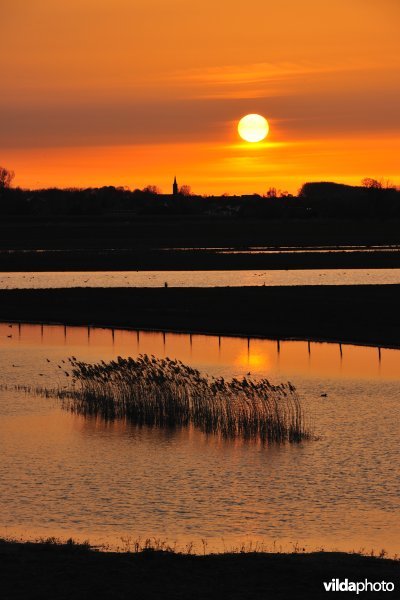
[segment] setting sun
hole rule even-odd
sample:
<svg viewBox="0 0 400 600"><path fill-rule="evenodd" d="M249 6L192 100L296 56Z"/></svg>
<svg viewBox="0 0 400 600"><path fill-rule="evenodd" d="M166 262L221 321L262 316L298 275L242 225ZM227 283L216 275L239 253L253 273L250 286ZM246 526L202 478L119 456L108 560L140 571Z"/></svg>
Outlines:
<svg viewBox="0 0 400 600"><path fill-rule="evenodd" d="M256 114L248 114L241 119L238 124L238 132L241 138L248 142L255 143L263 140L267 136L269 131L269 127L268 123L266 119L260 115Z"/></svg>

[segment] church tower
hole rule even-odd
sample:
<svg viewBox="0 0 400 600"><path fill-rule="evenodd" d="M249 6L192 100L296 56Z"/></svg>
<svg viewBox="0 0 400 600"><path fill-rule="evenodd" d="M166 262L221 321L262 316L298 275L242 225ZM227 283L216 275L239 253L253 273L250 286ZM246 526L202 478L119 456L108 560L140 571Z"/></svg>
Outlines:
<svg viewBox="0 0 400 600"><path fill-rule="evenodd" d="M173 184L173 195L176 196L177 196L179 192L178 191L178 184L176 178L176 176L175 176Z"/></svg>

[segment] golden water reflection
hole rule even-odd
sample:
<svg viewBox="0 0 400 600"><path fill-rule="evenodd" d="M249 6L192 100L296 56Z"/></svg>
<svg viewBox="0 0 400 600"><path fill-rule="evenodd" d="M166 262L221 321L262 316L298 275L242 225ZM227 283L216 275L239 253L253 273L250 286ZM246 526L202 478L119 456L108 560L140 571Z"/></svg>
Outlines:
<svg viewBox="0 0 400 600"><path fill-rule="evenodd" d="M117 544L121 537L155 537L183 543L207 539L209 550L236 546L245 540L262 540L271 548L274 541L289 551L297 543L308 548L371 549L399 552L400 524L398 517L400 509L398 484L400 401L400 350L311 342L237 338L49 325L2 323L0 327L0 383L9 387L0 388L0 495L1 499L0 534L34 535L73 537ZM189 428L163 429L139 427L123 420L107 423L100 419L86 418L61 410L58 400L27 395L14 389L14 385L66 385L67 357L73 356L86 361L108 360L141 353L177 358L211 375L269 377L273 382L292 381L298 390L308 415L314 420L318 441L267 447L238 440L226 440Z"/></svg>
<svg viewBox="0 0 400 600"><path fill-rule="evenodd" d="M290 341L226 337L108 329L91 327L67 327L55 325L10 324L2 323L0 327L0 348L6 349L11 347L28 348L33 346L49 350L65 348L65 356L69 356L75 352L83 359L91 361L111 359L119 356L134 356L140 354L153 354L160 357L177 358L183 362L196 365L203 369L211 365L216 372L229 366L236 373L249 373L262 376L275 375L280 373L322 377L345 377L367 379L374 378L397 379L400 372L400 352L394 349L343 344L324 343L305 341Z"/></svg>

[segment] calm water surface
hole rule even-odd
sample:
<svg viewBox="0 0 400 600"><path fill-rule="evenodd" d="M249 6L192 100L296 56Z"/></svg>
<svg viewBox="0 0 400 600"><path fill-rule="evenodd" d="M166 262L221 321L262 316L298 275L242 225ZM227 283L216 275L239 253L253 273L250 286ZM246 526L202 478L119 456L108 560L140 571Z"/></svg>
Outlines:
<svg viewBox="0 0 400 600"><path fill-rule="evenodd" d="M2 384L65 384L66 379L58 365L70 355L89 361L146 353L180 359L211 375L240 376L250 372L255 377L265 376L276 382L290 380L297 386L308 413L313 416L319 440L293 445L263 447L253 443L225 441L188 428L174 431L134 427L122 421L109 424L63 411L56 400L34 397L10 390L0 390L0 499L0 534L31 536L61 535L121 545L121 537L151 536L185 544L193 540L201 551L201 538L207 539L209 549L221 549L251 539L290 548L297 542L306 548L385 549L392 553L400 552L400 485L399 480L400 352L395 350L327 344L184 335L66 327L0 324L0 368Z"/></svg>
<svg viewBox="0 0 400 600"><path fill-rule="evenodd" d="M337 269L317 270L310 269L306 270L268 270L184 271L147 271L53 272L14 272L0 273L0 289L59 288L82 287L162 287L166 284L171 287L207 287L276 286L321 285L400 284L400 269L353 269L343 270Z"/></svg>

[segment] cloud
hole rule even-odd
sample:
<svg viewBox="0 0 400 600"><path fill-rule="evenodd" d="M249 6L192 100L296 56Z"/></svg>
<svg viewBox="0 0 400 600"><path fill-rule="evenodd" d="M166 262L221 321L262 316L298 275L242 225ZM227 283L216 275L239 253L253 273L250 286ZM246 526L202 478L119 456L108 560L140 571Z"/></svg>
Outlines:
<svg viewBox="0 0 400 600"><path fill-rule="evenodd" d="M253 98L217 98L170 100L124 100L56 103L49 106L2 106L2 127L0 133L0 147L5 148L79 146L208 142L216 144L233 142L236 137L236 123L240 117L249 112L257 112L266 116L271 124L270 138L273 142L304 140L318 138L347 136L352 133L362 136L372 136L385 133L398 136L400 131L399 94L396 89L388 90L383 94L379 88L370 90L353 90L344 88L339 90Z"/></svg>
<svg viewBox="0 0 400 600"><path fill-rule="evenodd" d="M301 78L323 74L341 72L343 68L291 63L268 63L264 62L238 65L224 65L226 66L192 69L178 72L169 76L169 81L174 85L190 90L195 97L208 98L251 98L281 95L291 88L291 84Z"/></svg>
<svg viewBox="0 0 400 600"><path fill-rule="evenodd" d="M400 129L400 86L395 76L397 63L395 59L382 68L372 64L321 65L303 62L293 63L254 63L178 71L169 74L149 76L142 90L139 83L104 89L97 85L89 89L67 90L56 87L50 91L39 89L36 94L20 93L18 103L12 95L4 94L0 100L2 127L0 131L0 148L87 146L206 142L231 144L236 137L236 121L247 112L260 112L270 120L272 141L279 142L345 136L353 133L361 136L383 134L399 135Z"/></svg>

